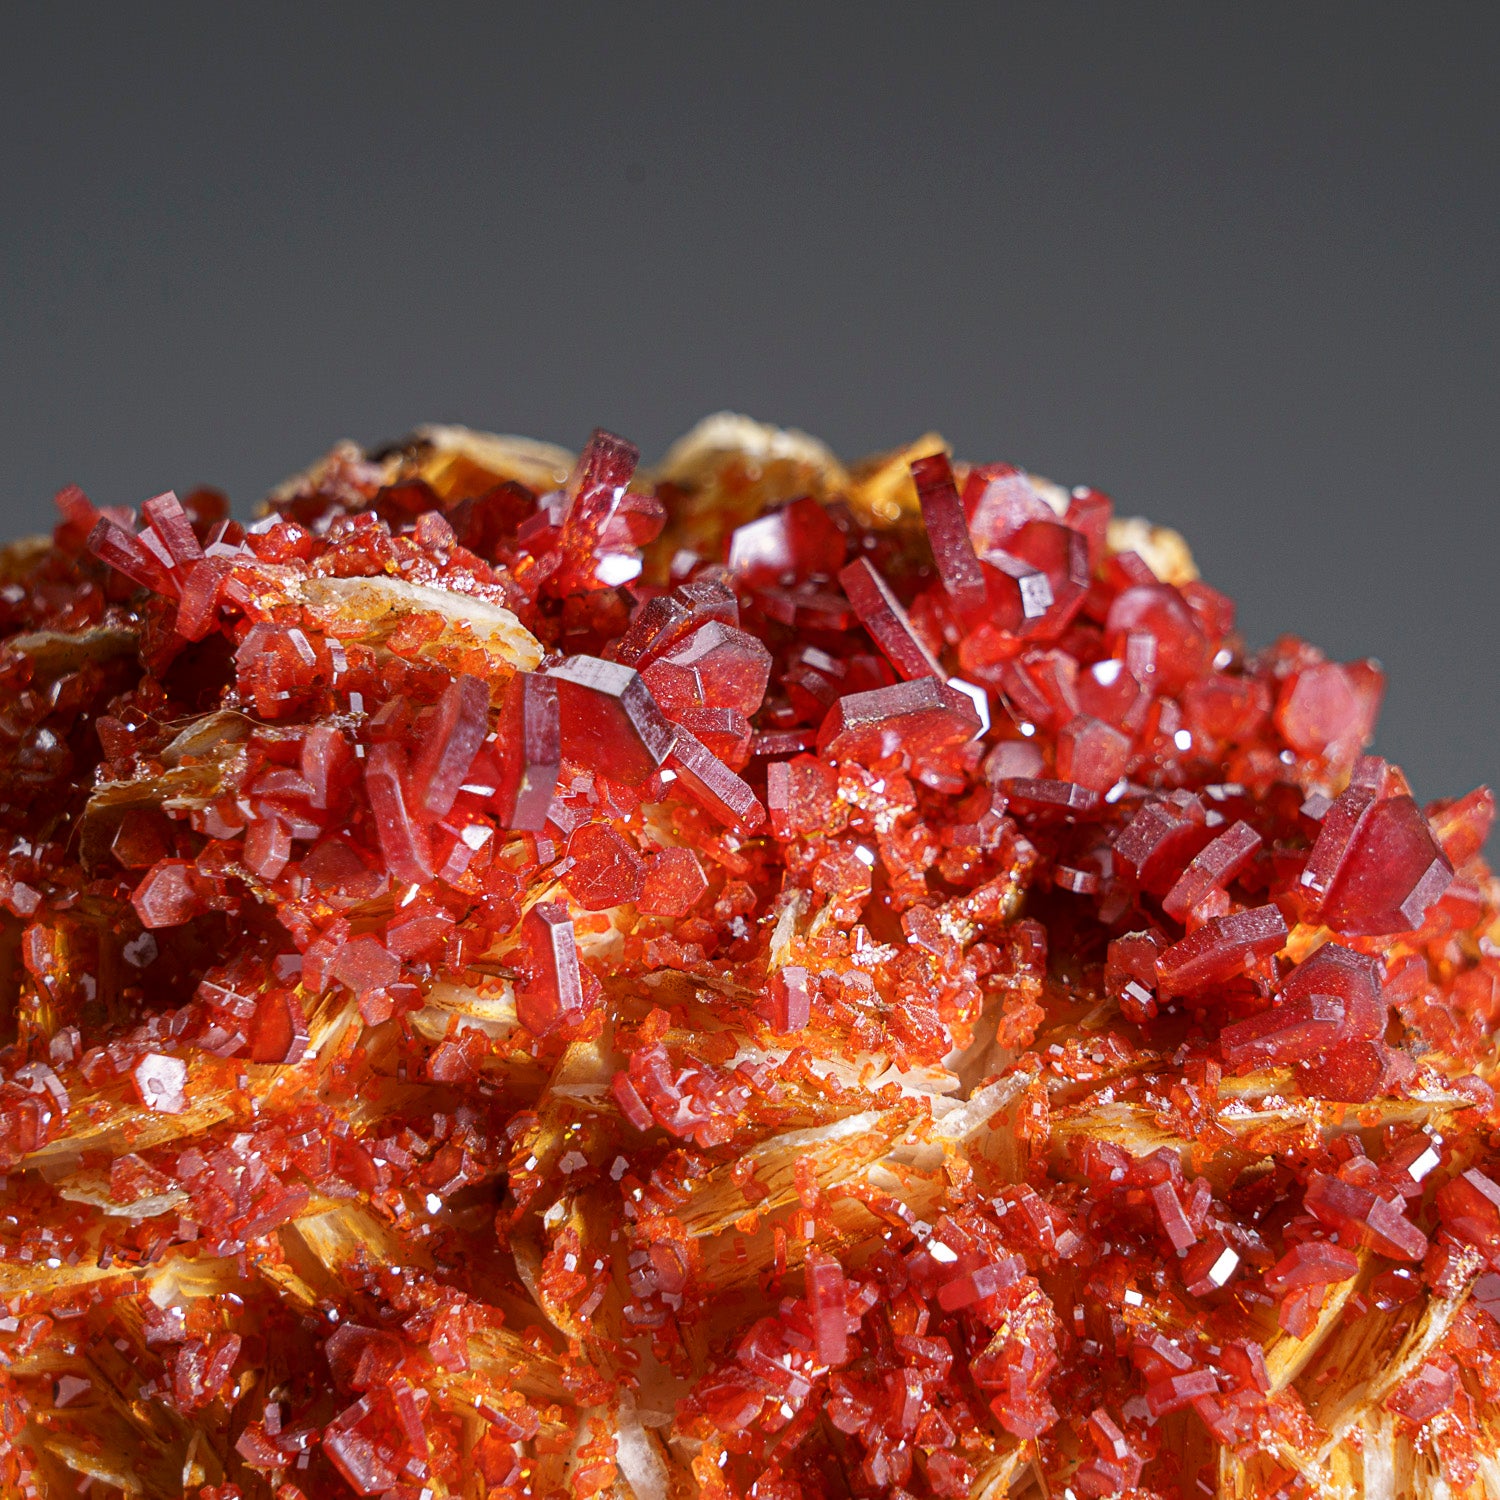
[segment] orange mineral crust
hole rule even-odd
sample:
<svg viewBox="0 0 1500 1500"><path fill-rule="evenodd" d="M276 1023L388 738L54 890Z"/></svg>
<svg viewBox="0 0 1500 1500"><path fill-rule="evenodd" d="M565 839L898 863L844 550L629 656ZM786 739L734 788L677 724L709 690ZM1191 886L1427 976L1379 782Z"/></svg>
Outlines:
<svg viewBox="0 0 1500 1500"><path fill-rule="evenodd" d="M371 454L343 444L241 525L214 491L147 499L138 516L63 490L55 534L0 551L0 1015L0 1495L222 1500L827 1497L1471 1497L1500 1495L1500 1154L1492 1031L1500 1019L1500 888L1481 859L1493 796L1421 805L1398 768L1367 754L1383 686L1374 662L1337 663L1292 637L1252 652L1178 537L1012 467L953 462L936 436L848 469L813 439L724 415L705 422L647 474L629 442L598 432L578 459L544 444L438 427Z"/></svg>

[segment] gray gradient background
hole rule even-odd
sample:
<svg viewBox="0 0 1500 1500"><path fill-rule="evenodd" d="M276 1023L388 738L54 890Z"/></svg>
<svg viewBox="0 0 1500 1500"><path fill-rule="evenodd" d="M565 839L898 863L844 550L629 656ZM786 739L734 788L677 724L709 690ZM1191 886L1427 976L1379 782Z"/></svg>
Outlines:
<svg viewBox="0 0 1500 1500"><path fill-rule="evenodd" d="M228 489L240 508L343 435L375 442L431 418L580 442L596 422L630 435L651 455L704 412L726 406L809 429L852 455L939 427L966 457L1013 459L1066 482L1087 481L1189 535L1208 579L1235 595L1252 642L1292 629L1344 656L1376 654L1391 674L1379 747L1408 767L1421 795L1453 795L1500 774L1500 610L1496 606L1500 214L1500 7L1093 5L1029 7L636 6L255 8L253 21L195 9L9 6L0 107L0 499L8 532L50 524L48 496L69 479L116 504L208 480Z"/></svg>

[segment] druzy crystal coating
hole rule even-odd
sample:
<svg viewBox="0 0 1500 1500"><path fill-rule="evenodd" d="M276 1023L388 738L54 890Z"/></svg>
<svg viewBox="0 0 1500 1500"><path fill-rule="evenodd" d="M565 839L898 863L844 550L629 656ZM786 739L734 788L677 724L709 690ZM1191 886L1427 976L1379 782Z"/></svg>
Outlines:
<svg viewBox="0 0 1500 1500"><path fill-rule="evenodd" d="M63 490L55 535L0 552L0 976L0 1493L240 1500L918 1496L1477 1496L1500 1470L1500 1177L1492 1034L1500 1019L1500 891L1480 855L1495 812L1489 791L1422 806L1396 766L1366 753L1384 683L1373 662L1336 663L1292 637L1253 652L1177 537L1009 466L959 464L934 437L848 469L811 438L716 417L645 472L632 444L597 431L577 459L545 444L437 428L372 454L344 444L241 524L213 491L151 497L135 515Z"/></svg>

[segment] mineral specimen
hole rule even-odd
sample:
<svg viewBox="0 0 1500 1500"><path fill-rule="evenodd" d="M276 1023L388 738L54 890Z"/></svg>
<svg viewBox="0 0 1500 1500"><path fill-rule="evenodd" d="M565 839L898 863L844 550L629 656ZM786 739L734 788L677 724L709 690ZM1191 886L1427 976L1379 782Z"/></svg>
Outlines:
<svg viewBox="0 0 1500 1500"><path fill-rule="evenodd" d="M936 437L847 469L811 438L714 417L646 475L631 444L599 432L577 460L547 445L438 427L371 454L343 444L242 525L215 492L154 496L136 516L63 490L55 535L0 551L0 979L0 1493L248 1500L576 1497L1395 1497L1500 1494L1500 1161L1493 1033L1500 1020L1500 890L1480 856L1495 810L1488 790L1422 808L1397 768L1366 754L1383 682L1373 662L1335 663L1293 638L1251 652L1178 538L1008 466L956 464Z"/></svg>

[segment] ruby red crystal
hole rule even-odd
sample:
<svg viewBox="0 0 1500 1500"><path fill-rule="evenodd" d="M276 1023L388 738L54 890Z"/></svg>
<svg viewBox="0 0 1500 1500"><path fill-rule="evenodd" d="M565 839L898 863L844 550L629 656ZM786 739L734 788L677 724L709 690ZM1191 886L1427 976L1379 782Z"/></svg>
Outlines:
<svg viewBox="0 0 1500 1500"><path fill-rule="evenodd" d="M568 854L572 864L563 879L568 891L584 910L597 911L635 900L641 893L644 876L644 864L632 845L608 824L589 823L576 830L568 844Z"/></svg>
<svg viewBox="0 0 1500 1500"><path fill-rule="evenodd" d="M807 1295L812 1326L815 1352L821 1365L836 1366L842 1364L848 1356L847 1282L839 1263L830 1257L815 1253L808 1258L806 1273Z"/></svg>
<svg viewBox="0 0 1500 1500"><path fill-rule="evenodd" d="M558 542L563 559L562 577L572 588L593 588L626 581L640 571L638 562L621 577L611 577L609 556L603 555L611 540L628 542L629 538L611 538L612 525L623 508L627 489L639 460L639 451L626 440L596 428L575 467L564 500L564 517Z"/></svg>
<svg viewBox="0 0 1500 1500"><path fill-rule="evenodd" d="M1210 838L1205 810L1197 797L1181 798L1154 798L1145 802L1119 832L1112 848L1118 872L1146 890L1167 892Z"/></svg>
<svg viewBox="0 0 1500 1500"><path fill-rule="evenodd" d="M396 880L420 886L433 876L432 855L426 827L408 801L406 761L401 749L393 743L384 742L371 747L365 766L365 787L380 847L387 869Z"/></svg>
<svg viewBox="0 0 1500 1500"><path fill-rule="evenodd" d="M1277 725L1291 747L1301 754L1350 764L1372 737L1383 690L1383 676L1371 662L1346 665L1322 661L1290 675L1282 685L1275 711Z"/></svg>
<svg viewBox="0 0 1500 1500"><path fill-rule="evenodd" d="M416 805L437 819L448 814L488 729L489 694L485 683L467 674L461 675L440 695L433 718L412 760L409 782L411 795Z"/></svg>
<svg viewBox="0 0 1500 1500"><path fill-rule="evenodd" d="M772 663L771 654L761 642L745 631L711 618L690 632L672 650L650 662L642 672L654 698L666 713L693 706L732 709L748 715L757 712L763 700Z"/></svg>
<svg viewBox="0 0 1500 1500"><path fill-rule="evenodd" d="M1368 1098L1368 1068L1374 1063L1374 1084L1379 1082L1386 1063L1375 1042L1384 1029L1384 1007L1373 961L1329 943L1291 972L1276 1003L1269 1010L1224 1028L1219 1041L1225 1060L1235 1066L1256 1062L1304 1064L1326 1070L1324 1097Z"/></svg>
<svg viewBox="0 0 1500 1500"><path fill-rule="evenodd" d="M1315 1172L1310 1176L1304 1201L1305 1207L1322 1223L1355 1241L1366 1244L1386 1257L1416 1262L1422 1259L1428 1248L1428 1238L1407 1218L1399 1201L1377 1195L1373 1190L1328 1174Z"/></svg>
<svg viewBox="0 0 1500 1500"><path fill-rule="evenodd" d="M1265 1287L1273 1296L1309 1287L1323 1287L1349 1279L1358 1273L1360 1261L1352 1251L1325 1240L1310 1240L1294 1246L1264 1276Z"/></svg>
<svg viewBox="0 0 1500 1500"><path fill-rule="evenodd" d="M1009 464L996 463L976 466L969 470L962 489L962 502L970 530L982 553L1003 547L1011 535L1030 522L1055 520L1055 512L1024 473Z"/></svg>
<svg viewBox="0 0 1500 1500"><path fill-rule="evenodd" d="M1025 1263L1019 1257L1009 1256L1000 1260L984 1263L964 1271L952 1279L944 1282L938 1289L938 1302L945 1310L953 1311L997 1294L1015 1283L1025 1272Z"/></svg>
<svg viewBox="0 0 1500 1500"><path fill-rule="evenodd" d="M548 672L557 684L562 756L581 768L596 770L630 786L638 786L655 772L672 748L673 732L639 673L630 667L588 656L574 656Z"/></svg>
<svg viewBox="0 0 1500 1500"><path fill-rule="evenodd" d="M545 1035L560 1023L576 1018L584 1010L587 998L582 979L573 923L566 906L555 903L540 903L527 913L522 926L531 972L517 992L517 1011L523 1025L538 1035Z"/></svg>
<svg viewBox="0 0 1500 1500"><path fill-rule="evenodd" d="M686 916L709 890L709 883L700 861L691 849L671 847L656 851L646 860L637 907L643 913L674 918Z"/></svg>
<svg viewBox="0 0 1500 1500"><path fill-rule="evenodd" d="M1053 639L1061 635L1079 611L1090 583L1087 542L1079 533L1053 519L1028 521L1007 537L1002 550L986 553L991 600L1002 577L1015 580L1024 622L1022 634Z"/></svg>
<svg viewBox="0 0 1500 1500"><path fill-rule="evenodd" d="M670 766L686 792L703 806L719 821L731 827L754 833L765 820L765 808L748 785L694 736L685 730L679 728L671 745Z"/></svg>
<svg viewBox="0 0 1500 1500"><path fill-rule="evenodd" d="M1203 848L1193 859L1163 898L1162 908L1180 922L1210 893L1225 887L1246 868L1262 846L1261 836L1244 821L1237 821Z"/></svg>
<svg viewBox="0 0 1500 1500"><path fill-rule="evenodd" d="M1340 934L1370 936L1408 931L1420 926L1426 914L1453 881L1453 871L1416 803L1409 796L1377 797L1360 787L1353 786L1340 797L1326 818L1303 877L1303 887L1321 898L1315 909L1322 920Z"/></svg>
<svg viewBox="0 0 1500 1500"><path fill-rule="evenodd" d="M1254 1062L1293 1062L1311 1058L1339 1042L1344 1035L1346 1020L1344 1003L1333 996L1313 995L1278 1005L1251 1018L1226 1026L1220 1035L1220 1047L1225 1061L1235 1067Z"/></svg>
<svg viewBox="0 0 1500 1500"><path fill-rule="evenodd" d="M866 558L859 558L842 569L838 575L845 594L861 622L899 676L907 680L927 677L942 678L942 669L913 629L905 611L884 579Z"/></svg>
<svg viewBox="0 0 1500 1500"><path fill-rule="evenodd" d="M551 677L520 673L509 681L501 713L499 743L501 762L495 797L500 822L505 828L538 831L544 826L561 770L561 733L558 683Z"/></svg>
<svg viewBox="0 0 1500 1500"><path fill-rule="evenodd" d="M978 717L970 698L935 678L924 678L839 698L824 720L818 735L819 749L833 758L876 761L899 754L914 761L968 740L978 729Z"/></svg>
<svg viewBox="0 0 1500 1500"><path fill-rule="evenodd" d="M131 899L142 925L149 929L180 926L204 909L204 905L196 883L194 866L186 860L165 859L152 868L133 893Z"/></svg>
<svg viewBox="0 0 1500 1500"><path fill-rule="evenodd" d="M1156 968L1165 994L1191 994L1221 983L1279 952L1289 938L1286 923L1276 905L1267 905L1210 919L1157 957Z"/></svg>
<svg viewBox="0 0 1500 1500"><path fill-rule="evenodd" d="M947 456L939 453L916 460L910 467L918 491L922 516L938 573L960 619L971 623L983 614L987 600L986 582L970 535L968 522Z"/></svg>
<svg viewBox="0 0 1500 1500"><path fill-rule="evenodd" d="M761 1013L776 1033L785 1034L799 1031L807 1025L811 1016L811 1000L809 975L805 967L798 965L785 965L775 972L768 980L760 1008Z"/></svg>
<svg viewBox="0 0 1500 1500"><path fill-rule="evenodd" d="M1129 736L1106 723L1086 715L1079 715L1068 722L1058 734L1056 760L1058 774L1061 779L1102 793L1109 790L1125 774L1132 752L1132 742Z"/></svg>
<svg viewBox="0 0 1500 1500"><path fill-rule="evenodd" d="M805 496L737 528L731 538L727 563L731 572L751 587L818 576L829 577L837 573L845 560L846 538L826 508Z"/></svg>
<svg viewBox="0 0 1500 1500"><path fill-rule="evenodd" d="M1151 582L1124 589L1111 603L1105 625L1105 638L1112 655L1125 662L1132 674L1159 692L1178 693L1206 671L1212 648L1179 591L1169 585Z"/></svg>

